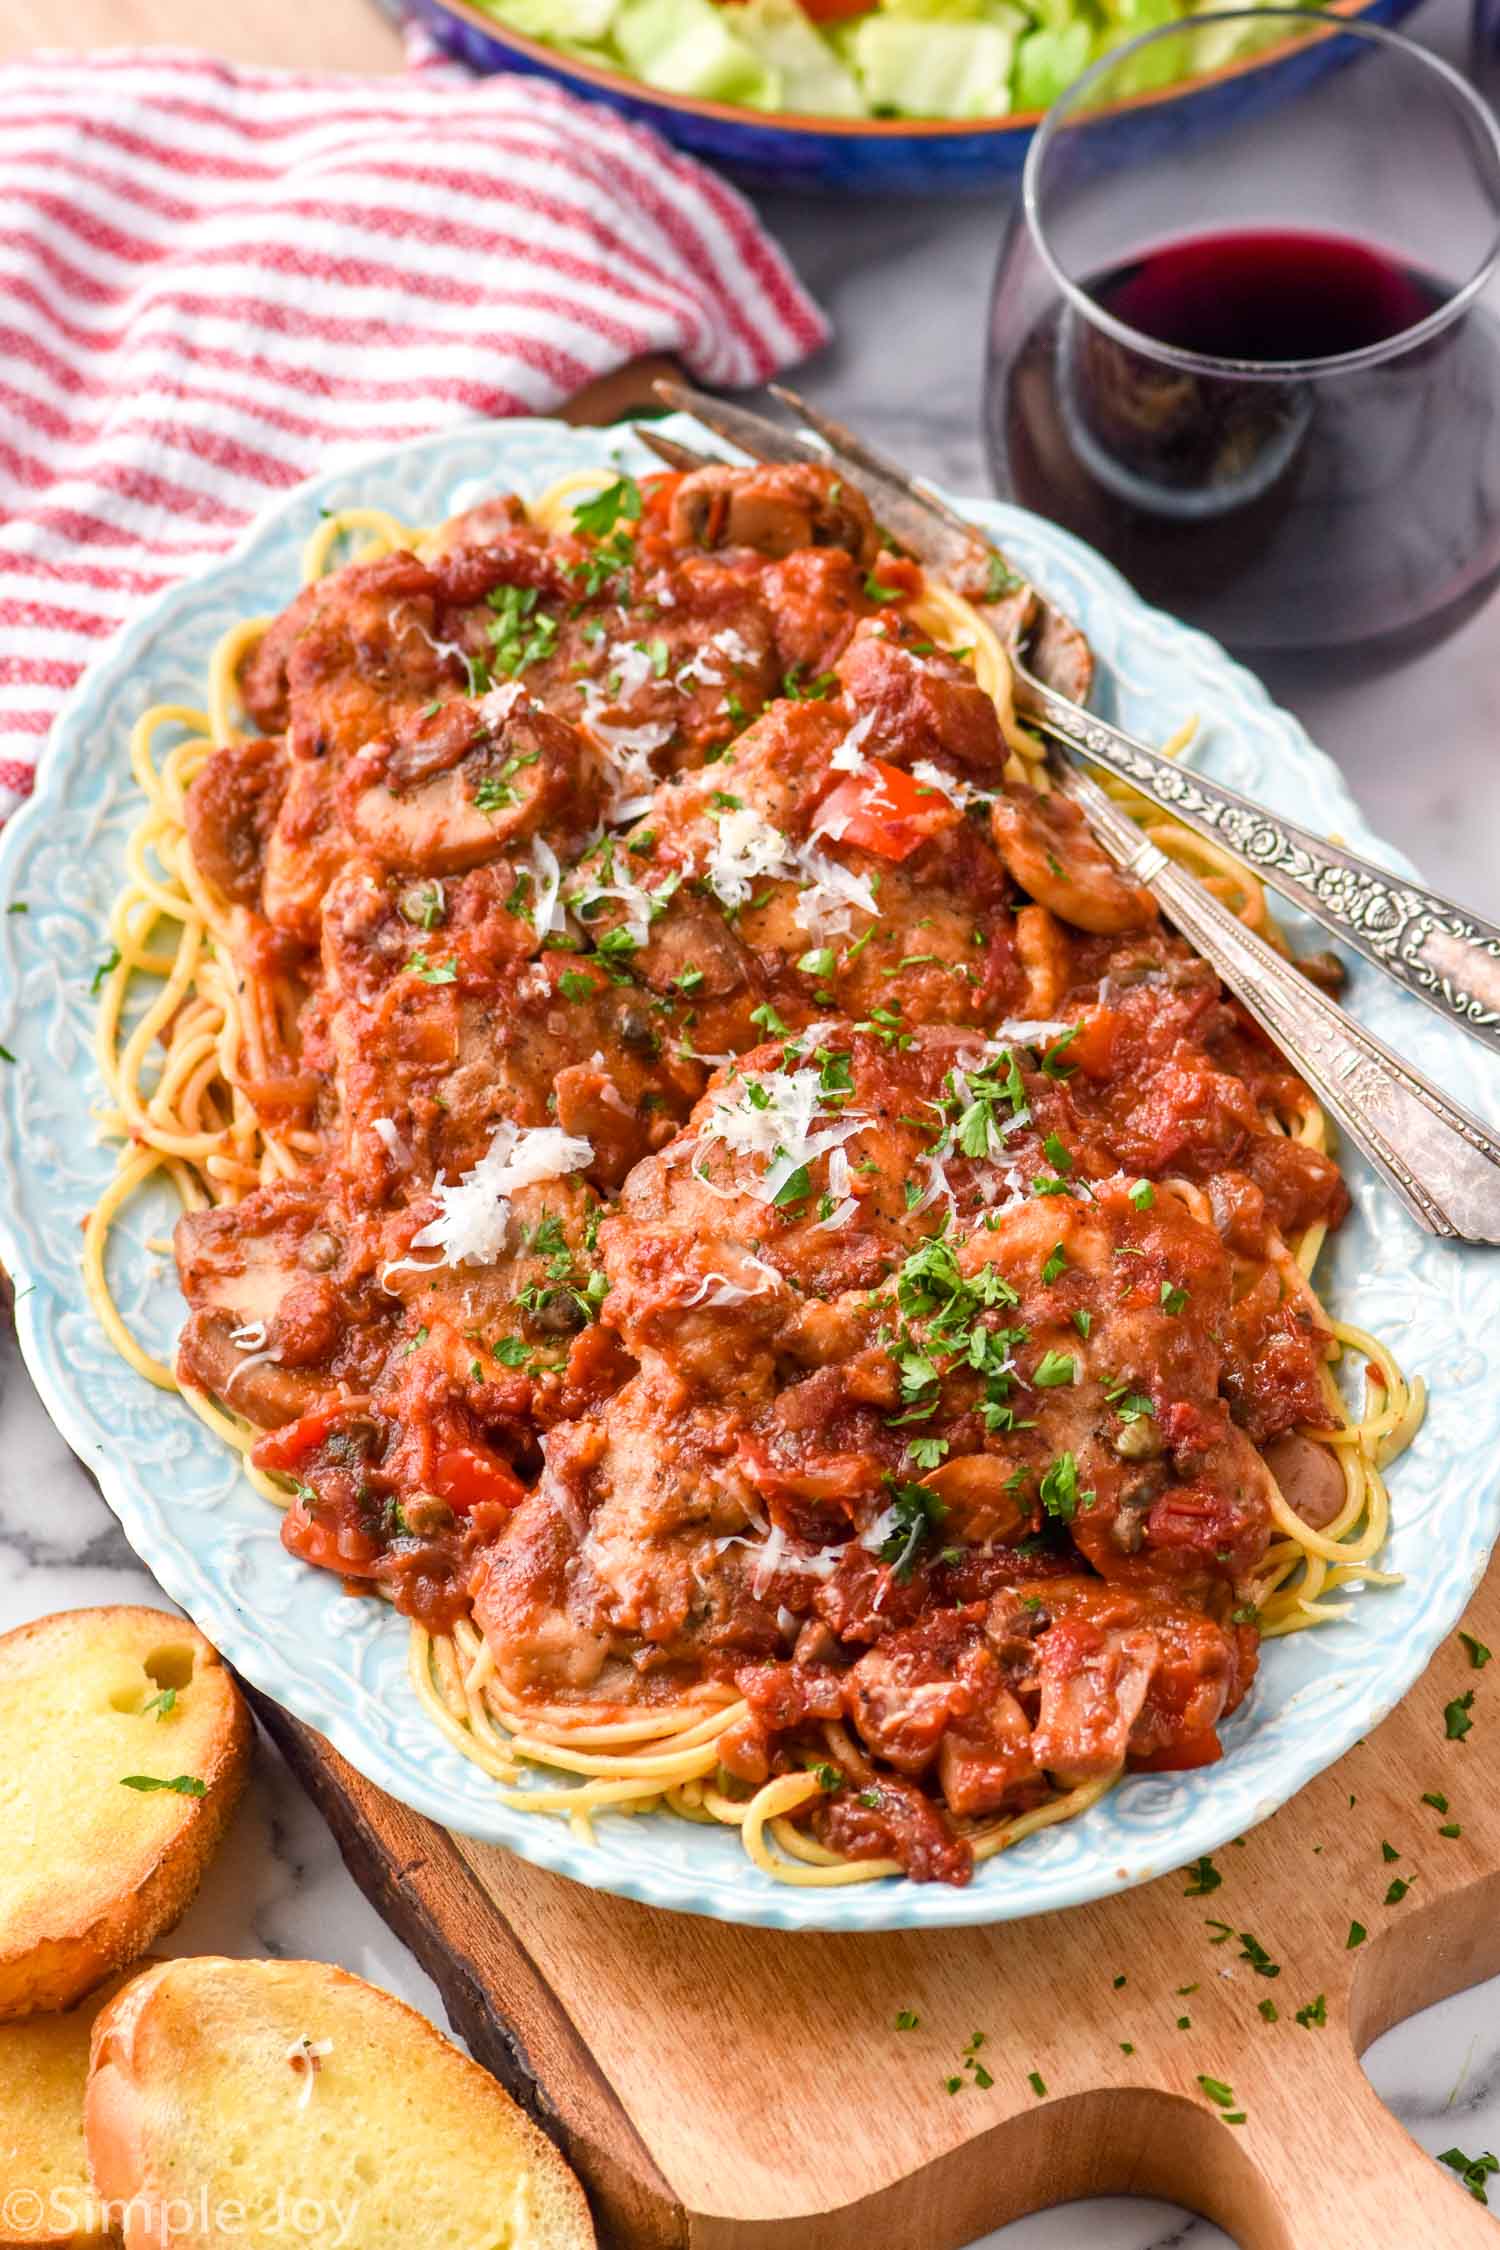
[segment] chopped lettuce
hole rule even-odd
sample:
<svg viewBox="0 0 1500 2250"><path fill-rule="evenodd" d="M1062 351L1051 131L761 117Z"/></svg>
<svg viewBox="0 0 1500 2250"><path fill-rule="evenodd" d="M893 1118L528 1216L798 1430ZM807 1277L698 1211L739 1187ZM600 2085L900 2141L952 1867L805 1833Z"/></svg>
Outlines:
<svg viewBox="0 0 1500 2250"><path fill-rule="evenodd" d="M627 72L651 88L767 112L963 121L1046 107L1092 64L1143 32L1162 24L1217 14L1235 0L869 0L863 12L830 24L815 23L797 0L480 0L500 22L563 51ZM1189 42L1170 39L1128 65L1110 86L1111 98L1174 83L1188 70ZM1199 68L1217 67L1285 33L1231 17L1194 46Z"/></svg>
<svg viewBox="0 0 1500 2250"><path fill-rule="evenodd" d="M626 67L638 78L665 91L758 108L777 107L777 86L771 74L733 27L739 10L715 5L713 0L621 0L614 17L613 34Z"/></svg>
<svg viewBox="0 0 1500 2250"><path fill-rule="evenodd" d="M877 112L919 118L976 118L1002 114L1010 107L1009 86L1016 39L1012 22L968 20L948 21L885 8L855 21L846 48L871 106Z"/></svg>
<svg viewBox="0 0 1500 2250"><path fill-rule="evenodd" d="M744 0L732 10L737 30L779 84L774 108L788 112L850 117L868 115L868 99L832 43L815 28L796 0Z"/></svg>
<svg viewBox="0 0 1500 2250"><path fill-rule="evenodd" d="M493 0L489 11L509 27L527 36L572 48L606 44L618 6L618 0Z"/></svg>

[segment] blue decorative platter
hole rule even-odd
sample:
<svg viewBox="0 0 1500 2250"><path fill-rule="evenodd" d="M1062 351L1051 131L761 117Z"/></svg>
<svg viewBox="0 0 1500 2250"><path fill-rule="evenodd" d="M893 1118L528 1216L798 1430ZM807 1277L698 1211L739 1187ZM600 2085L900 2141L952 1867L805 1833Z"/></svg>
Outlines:
<svg viewBox="0 0 1500 2250"><path fill-rule="evenodd" d="M1018 177L1041 111L957 123L884 118L848 119L757 110L660 91L626 74L578 60L503 25L472 0L409 0L409 12L422 20L444 50L480 73L515 72L546 77L656 129L667 139L753 185L873 196L973 194ZM1189 112L1193 130L1211 131L1252 108L1284 100L1329 66L1330 57L1276 48L1238 60L1192 81L1140 96L1098 114L1109 138L1104 155L1122 162L1153 144L1163 109ZM1421 0L1329 0L1324 12L1351 21L1393 26L1413 11Z"/></svg>
<svg viewBox="0 0 1500 2250"><path fill-rule="evenodd" d="M233 554L148 606L83 678L55 725L36 795L0 836L0 908L24 901L26 914L0 914L0 1038L17 1060L0 1068L0 1256L15 1280L21 1348L53 1419L99 1482L141 1558L243 1675L327 1737L364 1775L418 1811L588 1884L654 1904L745 1923L847 1930L958 1925L1050 1911L1115 1892L1178 1866L1259 1822L1371 1728L1415 1680L1462 1612L1500 1530L1500 1254L1437 1244L1420 1233L1356 1155L1346 1161L1356 1206L1321 1275L1325 1295L1346 1315L1382 1334L1433 1390L1428 1423L1393 1472L1393 1528L1384 1561L1405 1576L1397 1588L1356 1594L1349 1620L1269 1645L1253 1696L1226 1727L1224 1762L1193 1773L1131 1777L1084 1818L1046 1830L983 1866L966 1890L888 1880L840 1890L792 1890L761 1876L730 1833L661 1816L599 1818L592 1849L556 1820L503 1807L484 1776L437 1737L407 1685L405 1621L285 1554L275 1514L239 1475L236 1461L176 1397L154 1390L117 1358L93 1318L81 1276L79 1223L112 1173L113 1155L94 1138L90 987L127 834L141 809L126 756L130 725L147 702L200 703L208 652L233 619L282 607L298 585L298 550L325 508L373 501L411 522L435 522L491 491L536 492L565 469L585 464L651 465L633 438L541 421L476 426L415 443L306 484L259 520ZM1250 676L1207 639L1142 604L1111 569L1074 539L1008 505L960 501L1085 628L1103 665L1101 708L1147 739L1164 739L1193 713L1202 720L1200 762L1219 777L1399 867L1401 857L1370 834L1332 764ZM1355 961L1351 1002L1364 1021L1479 1108L1500 1114L1500 1064ZM176 1215L168 1192L136 1201L116 1234L111 1278L127 1321L167 1357L182 1313L170 1260L149 1247Z"/></svg>

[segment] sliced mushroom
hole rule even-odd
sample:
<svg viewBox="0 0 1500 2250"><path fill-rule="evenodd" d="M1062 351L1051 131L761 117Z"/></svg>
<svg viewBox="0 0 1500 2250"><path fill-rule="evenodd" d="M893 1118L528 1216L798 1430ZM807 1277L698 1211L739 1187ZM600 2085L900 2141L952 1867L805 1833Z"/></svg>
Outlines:
<svg viewBox="0 0 1500 2250"><path fill-rule="evenodd" d="M925 1487L936 1494L944 1509L943 1537L964 1545L983 1546L1010 1542L1023 1535L1029 1523L1029 1514L1016 1495L1014 1467L1000 1455L976 1454L948 1459L921 1480Z"/></svg>
<svg viewBox="0 0 1500 2250"><path fill-rule="evenodd" d="M351 763L339 786L345 820L356 841L389 866L436 874L456 873L490 860L501 850L552 822L584 832L591 826L601 793L598 759L582 733L538 707L515 685L472 701L452 699L400 723L392 738L369 744Z"/></svg>
<svg viewBox="0 0 1500 2250"><path fill-rule="evenodd" d="M1322 1531L1335 1519L1346 1501L1346 1485L1342 1466L1335 1450L1295 1431L1273 1441L1264 1448L1262 1457L1288 1506L1311 1530Z"/></svg>
<svg viewBox="0 0 1500 2250"><path fill-rule="evenodd" d="M1093 934L1113 935L1149 924L1156 915L1150 892L1126 880L1113 866L1073 805L1055 794L1046 797L1019 784L991 807L992 833L997 850L1013 878L1034 899L1064 921Z"/></svg>
<svg viewBox="0 0 1500 2250"><path fill-rule="evenodd" d="M808 547L838 547L868 566L879 550L879 538L865 496L832 472L812 465L788 465L746 470L711 464L686 476L673 495L669 526L671 539L679 547L746 547L776 559Z"/></svg>
<svg viewBox="0 0 1500 2250"><path fill-rule="evenodd" d="M249 906L259 906L268 843L286 787L287 765L279 741L254 738L218 750L198 772L185 795L185 822L195 865L228 899Z"/></svg>

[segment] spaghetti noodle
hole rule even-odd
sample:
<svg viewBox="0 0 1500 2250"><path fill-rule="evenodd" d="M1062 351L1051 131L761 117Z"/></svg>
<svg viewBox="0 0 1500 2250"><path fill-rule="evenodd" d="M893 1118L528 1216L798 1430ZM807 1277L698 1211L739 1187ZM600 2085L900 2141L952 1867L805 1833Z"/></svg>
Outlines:
<svg viewBox="0 0 1500 2250"><path fill-rule="evenodd" d="M83 1252L90 1297L116 1348L146 1380L182 1395L213 1433L247 1457L261 1430L234 1408L233 1379L217 1397L178 1376L129 1333L106 1275L112 1229L121 1209L153 1178L168 1181L187 1212L234 1206L257 1189L316 1178L323 1145L317 1130L256 1100L296 1063L298 996L253 943L253 914L226 896L197 864L188 833L188 790L216 751L245 739L238 680L272 621L254 618L228 632L211 658L204 709L155 705L133 730L130 764L145 807L127 848L127 877L109 917L114 961L101 982L95 1050L108 1097L100 1129L123 1142L119 1171L88 1219ZM832 1849L799 1818L820 1801L830 1771L856 1779L878 1768L839 1717L799 1739L793 1765L752 1787L724 1769L723 1742L752 1715L746 1696L718 1680L662 1705L520 1698L499 1674L490 1645L467 1615L442 1629L418 1618L411 1625L410 1674L413 1688L440 1734L493 1778L507 1804L562 1815L586 1838L596 1814L665 1810L688 1821L738 1829L749 1858L775 1880L811 1888L867 1881L902 1872L897 1856ZM1319 1529L1300 1516L1268 1478L1272 1536L1256 1569L1253 1598L1263 1639L1347 1616L1351 1586L1389 1582L1377 1565L1390 1507L1383 1471L1418 1428L1425 1401L1379 1340L1321 1310L1310 1281L1327 1229L1319 1217L1280 1253L1282 1294L1333 1339L1322 1373L1327 1425L1304 1431L1337 1462L1344 1495ZM1004 647L985 618L948 588L925 580L903 605L912 626L942 648L962 651L994 707L1009 756L1006 781L1043 784L1036 745L1016 719ZM1208 882L1253 928L1273 932L1262 888L1235 862L1138 801L1130 806L1155 841ZM363 561L426 551L428 539L377 507L331 514L306 545L305 581L317 582L353 540ZM959 1822L975 1862L1097 1802L1119 1769L1065 1786L1000 1817ZM530 522L553 537L567 536L578 505L610 479L585 469L561 480L530 506ZM1296 1107L1265 1122L1318 1156L1328 1154L1327 1120L1304 1088ZM264 1498L288 1507L297 1483L245 1460L246 1474ZM1168 1174L1158 1186L1212 1227L1203 1187ZM1365 1363L1363 1398L1351 1405L1335 1381L1334 1357ZM275 1354L247 1349L240 1375Z"/></svg>

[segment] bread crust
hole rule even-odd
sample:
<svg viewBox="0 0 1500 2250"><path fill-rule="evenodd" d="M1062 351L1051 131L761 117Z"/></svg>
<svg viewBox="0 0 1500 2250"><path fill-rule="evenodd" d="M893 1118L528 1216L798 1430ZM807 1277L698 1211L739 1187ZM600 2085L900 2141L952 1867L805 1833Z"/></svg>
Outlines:
<svg viewBox="0 0 1500 2250"><path fill-rule="evenodd" d="M121 1605L60 1613L25 1624L0 1638L0 1692L36 1685L39 1704L50 1676L62 1668L149 1654L157 1645L192 1651L192 1768L205 1785L203 1796L171 1796L169 1823L155 1818L156 1834L144 1845L127 1832L129 1798L120 1797L122 1838L107 1867L81 1857L63 1819L58 1829L38 1836L34 1849L51 1856L45 1897L8 1913L0 1908L0 2020L67 2009L110 1975L138 1960L185 1912L230 1823L248 1772L253 1730L247 1705L218 1653L188 1620L146 1607ZM150 1751L182 1756L171 1731L163 1726L160 1741L149 1737ZM25 1744L41 1760L47 1745ZM117 1788L122 1776L101 1784Z"/></svg>
<svg viewBox="0 0 1500 2250"><path fill-rule="evenodd" d="M452 2113L432 2126L457 2131L467 2147L496 2149L507 2139L531 2181L536 2221L516 2250L595 2250L596 2239L583 2190L558 2151L489 2074L454 2047L425 2016L385 1991L329 1963L202 1958L161 1962L130 1981L100 2013L94 2025L84 2111L86 2144L96 2189L109 2208L124 2213L123 2250L201 2250L220 2239L212 2232L162 2233L161 2219L173 2194L182 2195L185 2149L243 2137L242 2105L202 2089L196 2112L190 2062L184 2057L183 2020L212 2015L217 2051L233 2057L234 2030L243 2030L246 2053L274 2020L289 1988L297 1987L297 2020L315 2034L343 2027L334 2009L356 2005L362 2028L380 2041L392 2082L406 2081L426 2056L441 2054L454 2090ZM274 2131L255 2142L257 2162L271 2187L293 2172L277 2142L295 2143L303 2131L299 2106L289 2102ZM205 2163L203 2179L193 2183L212 2209L215 2186ZM424 2141L418 2159L438 2161Z"/></svg>

